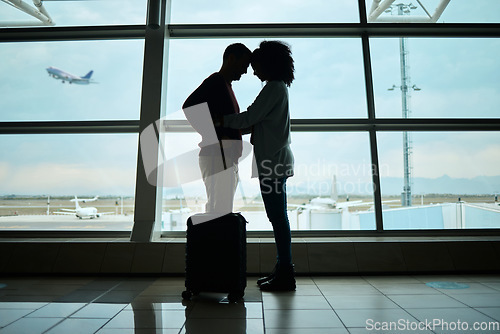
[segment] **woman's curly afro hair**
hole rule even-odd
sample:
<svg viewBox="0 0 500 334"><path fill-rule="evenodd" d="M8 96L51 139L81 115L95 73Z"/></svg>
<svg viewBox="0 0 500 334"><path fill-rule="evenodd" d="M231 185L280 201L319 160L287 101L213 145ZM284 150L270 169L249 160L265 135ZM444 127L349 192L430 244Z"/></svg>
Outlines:
<svg viewBox="0 0 500 334"><path fill-rule="evenodd" d="M267 75L269 80L282 80L289 87L294 79L294 61L291 54L291 50L289 45L281 41L263 41L256 50L252 53L251 61L252 65L258 63Z"/></svg>

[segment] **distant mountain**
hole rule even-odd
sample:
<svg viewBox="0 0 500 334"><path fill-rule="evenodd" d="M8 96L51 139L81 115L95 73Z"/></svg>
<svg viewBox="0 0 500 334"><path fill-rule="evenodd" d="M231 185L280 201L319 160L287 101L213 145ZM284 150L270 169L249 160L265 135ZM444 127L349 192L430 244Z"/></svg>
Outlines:
<svg viewBox="0 0 500 334"><path fill-rule="evenodd" d="M436 178L413 178L412 191L413 195L426 194L445 194L468 195L491 194L500 194L500 176L483 176L472 178L453 178L447 175ZM291 196L329 196L331 192L331 179L318 180L314 181L302 181L298 178L292 177L287 183L287 193ZM164 195L168 198L182 198L184 195L188 197L205 197L205 190L202 184L190 184L177 188L164 188ZM344 182L340 179L337 179L338 196L351 195L366 195L370 194L371 184L348 183ZM389 177L381 178L383 195L400 195L403 188L403 178ZM255 183L250 183L243 181L243 188L244 192L247 197L253 197L258 196L259 190ZM236 193L237 198L241 196L241 191L238 189Z"/></svg>
<svg viewBox="0 0 500 334"><path fill-rule="evenodd" d="M500 176L481 176L473 178L453 178L447 175L436 178L425 178L417 177L412 179L412 194L465 194L473 195L482 194L500 194ZM287 192L291 195L303 195L301 194L328 196L331 191L331 180L326 180L307 182L295 182L292 186L292 180ZM338 194L341 195L349 194L364 195L369 194L371 188L369 184L347 183L338 178L337 182ZM401 194L403 187L403 178L389 177L385 177L381 179L382 194L387 195L397 195Z"/></svg>
<svg viewBox="0 0 500 334"><path fill-rule="evenodd" d="M500 176L482 176L471 178L453 178L447 175L444 175L438 178L421 178L417 177L412 179L412 194L429 194L433 193L438 194L468 194L472 195L485 194L495 194L500 193ZM403 184L403 178L384 178L381 180L382 184L382 192L385 194L399 194L402 192Z"/></svg>

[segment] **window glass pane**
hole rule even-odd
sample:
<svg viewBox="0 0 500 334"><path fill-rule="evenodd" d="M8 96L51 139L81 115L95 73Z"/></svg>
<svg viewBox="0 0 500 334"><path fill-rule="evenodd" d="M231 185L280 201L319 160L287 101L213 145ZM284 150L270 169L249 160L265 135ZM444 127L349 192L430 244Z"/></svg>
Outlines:
<svg viewBox="0 0 500 334"><path fill-rule="evenodd" d="M493 118L500 117L498 106L500 102L500 82L497 77L500 72L500 63L494 55L500 52L500 39L467 39L463 38L443 39L437 38L433 39L412 38L408 39L372 39L371 43L376 109L377 117L403 117L403 105L407 105L408 117L475 118L482 117ZM404 43L407 67L401 65L401 43ZM400 87L408 87L406 96ZM407 79L402 81L403 69ZM405 95L407 103L403 104Z"/></svg>
<svg viewBox="0 0 500 334"><path fill-rule="evenodd" d="M139 119L140 105L144 40L121 40L114 41L43 42L23 43L1 43L0 48L0 71L6 79L1 82L0 99L1 121L78 120Z"/></svg>
<svg viewBox="0 0 500 334"><path fill-rule="evenodd" d="M116 134L102 135L4 135L0 137L0 148L2 155L0 162L0 228L4 230L18 229L29 230L131 230L133 221L135 182L137 153L137 134ZM75 195L80 199L92 199L99 196L96 201L79 201L80 209L76 208Z"/></svg>
<svg viewBox="0 0 500 334"><path fill-rule="evenodd" d="M293 132L292 137L292 148L295 158L295 175L287 180L288 214L292 230L346 230L375 229L374 221L371 168L367 133L317 133ZM163 190L162 229L166 231L185 231L187 218L197 212L203 212L206 201L206 192L200 175L197 179L178 186L165 186ZM262 203L258 180L251 177L251 155L239 161L239 182L235 197L234 212L241 212L249 222L247 230L272 230ZM198 168L198 149L199 135L194 133L165 133L165 156L167 160L183 155L183 160L189 153L191 162L178 169L184 172L192 167Z"/></svg>
<svg viewBox="0 0 500 334"><path fill-rule="evenodd" d="M500 175L498 167L500 163L500 133L458 132L415 132L409 134L409 162L405 168L403 149L403 133L379 133L378 138L381 173L381 189L384 202L383 218L385 229L435 229L500 228L500 207L496 196L500 189ZM409 181L409 205L402 205L406 174Z"/></svg>
<svg viewBox="0 0 500 334"><path fill-rule="evenodd" d="M34 5L32 1L22 1L24 10L10 5L8 3L19 3L20 1L7 0L0 3L0 27L45 26L43 25L69 26L121 25L140 24L145 24L146 18L147 4L147 0L110 0L88 1L43 1L43 6L45 13ZM46 18L48 13L49 19Z"/></svg>
<svg viewBox="0 0 500 334"><path fill-rule="evenodd" d="M327 1L323 0L299 1L273 0L269 1L261 0L254 1L236 0L215 0L210 2L198 0L172 0L171 23L275 23L291 22L295 23L304 22L359 22L358 1L346 0Z"/></svg>
<svg viewBox="0 0 500 334"><path fill-rule="evenodd" d="M295 79L289 90L291 118L367 118L366 101L361 45L360 39L317 39L282 39L291 46L295 64ZM227 46L236 42L242 42L251 50L257 48L262 39L228 40L216 39L218 40L170 40L166 113L170 114L178 111L189 94L200 85L203 80L211 74L219 70L222 63L222 54ZM236 96L241 110L244 111L254 100L263 85L258 78L253 75L253 70L250 66L246 75L232 84Z"/></svg>
<svg viewBox="0 0 500 334"><path fill-rule="evenodd" d="M417 23L496 23L500 22L500 3L495 0L477 0L473 1L461 0L422 0L415 2L414 1L401 3L396 1L390 7L385 10L377 11L377 3L381 4L385 1L366 0L367 13L369 22L382 23L404 23L408 22ZM386 7L380 7L381 10Z"/></svg>
<svg viewBox="0 0 500 334"><path fill-rule="evenodd" d="M298 230L365 230L376 228L369 222L374 221L371 165L368 133L360 133L356 132L344 133L331 132L325 133L294 132L292 139L292 148L295 157L296 175L290 179L288 186L290 190L289 203L300 206L295 209L298 222Z"/></svg>

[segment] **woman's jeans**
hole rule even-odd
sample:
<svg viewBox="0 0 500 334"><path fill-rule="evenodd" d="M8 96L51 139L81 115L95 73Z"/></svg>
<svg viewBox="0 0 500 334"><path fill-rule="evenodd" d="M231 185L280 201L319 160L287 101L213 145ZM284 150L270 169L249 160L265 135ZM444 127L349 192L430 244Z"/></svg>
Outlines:
<svg viewBox="0 0 500 334"><path fill-rule="evenodd" d="M267 216L271 223L273 228L277 250L277 256L278 264L289 265L287 264L292 264L291 245L291 235L290 226L287 213L286 178L278 178L280 179L262 177L260 180L260 184L261 192Z"/></svg>

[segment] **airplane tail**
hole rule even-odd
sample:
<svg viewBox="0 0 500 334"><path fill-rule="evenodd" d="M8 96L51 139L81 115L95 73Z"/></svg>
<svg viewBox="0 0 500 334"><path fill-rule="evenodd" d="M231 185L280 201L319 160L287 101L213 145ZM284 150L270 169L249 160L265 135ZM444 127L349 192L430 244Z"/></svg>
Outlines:
<svg viewBox="0 0 500 334"><path fill-rule="evenodd" d="M83 79L90 79L93 73L93 70L91 70L91 71L86 74L86 75L81 78Z"/></svg>
<svg viewBox="0 0 500 334"><path fill-rule="evenodd" d="M331 196L329 197L335 201L339 200L338 199L338 195L336 179L336 175L333 175L332 186L331 192Z"/></svg>
<svg viewBox="0 0 500 334"><path fill-rule="evenodd" d="M79 206L79 201L76 195L75 194L75 199L71 201L75 201L75 210L82 208Z"/></svg>

